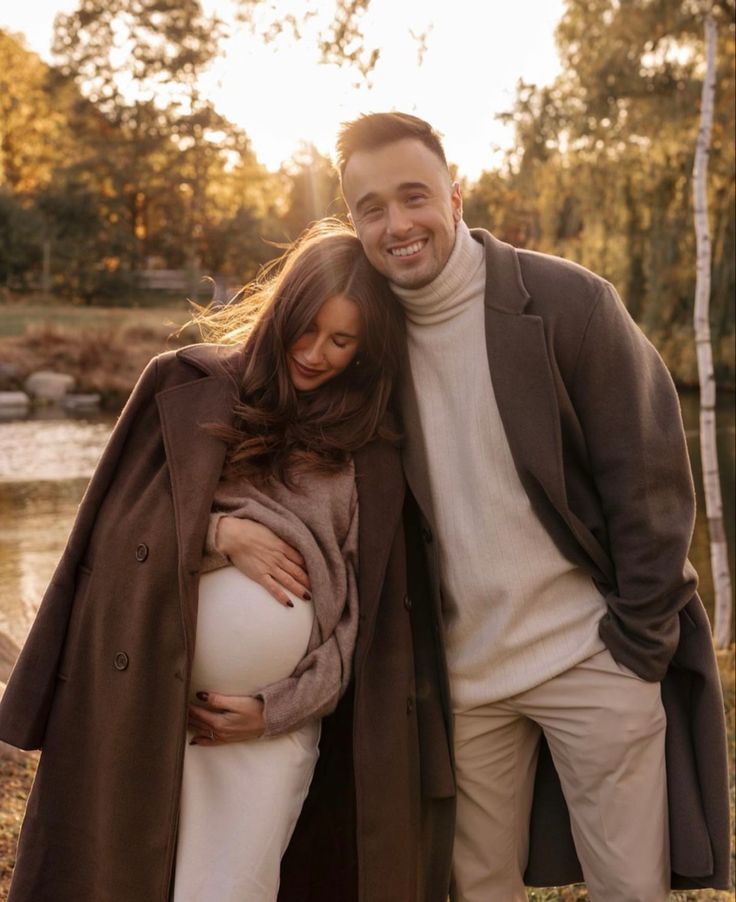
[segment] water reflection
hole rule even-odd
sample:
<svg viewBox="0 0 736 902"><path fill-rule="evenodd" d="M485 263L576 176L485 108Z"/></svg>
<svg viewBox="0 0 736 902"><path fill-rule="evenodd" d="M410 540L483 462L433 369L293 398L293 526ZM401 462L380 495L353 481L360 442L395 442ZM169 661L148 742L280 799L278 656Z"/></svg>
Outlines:
<svg viewBox="0 0 736 902"><path fill-rule="evenodd" d="M79 501L111 428L111 418L39 420L0 423L0 630L6 631L20 644L24 639L43 593L65 544ZM681 399L698 494L698 514L691 556L701 576L701 592L710 614L712 610L712 585L708 552L708 539L700 475L700 457L698 435L698 397L688 394ZM718 422L718 445L732 578L736 570L734 556L734 477L736 462L733 396L727 396L719 401Z"/></svg>
<svg viewBox="0 0 736 902"><path fill-rule="evenodd" d="M23 641L64 546L84 490L111 429L112 417L96 417L95 420L79 419L38 419L0 423L0 627L19 643Z"/></svg>
<svg viewBox="0 0 736 902"><path fill-rule="evenodd" d="M8 634L20 644L24 639L41 598L63 549L87 481L86 477L29 482L0 483L0 629Z"/></svg>

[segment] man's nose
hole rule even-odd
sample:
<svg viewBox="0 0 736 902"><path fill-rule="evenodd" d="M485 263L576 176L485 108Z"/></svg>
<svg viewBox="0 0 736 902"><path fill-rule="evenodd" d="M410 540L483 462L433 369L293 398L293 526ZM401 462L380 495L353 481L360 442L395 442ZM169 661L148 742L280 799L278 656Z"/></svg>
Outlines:
<svg viewBox="0 0 736 902"><path fill-rule="evenodd" d="M411 230L413 223L408 211L401 205L395 204L388 207L388 227L391 234L399 236L407 233Z"/></svg>

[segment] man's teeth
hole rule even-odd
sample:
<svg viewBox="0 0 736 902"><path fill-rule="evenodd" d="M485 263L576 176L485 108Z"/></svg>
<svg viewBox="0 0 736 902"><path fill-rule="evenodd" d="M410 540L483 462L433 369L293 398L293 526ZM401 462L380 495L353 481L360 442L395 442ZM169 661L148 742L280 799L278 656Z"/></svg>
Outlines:
<svg viewBox="0 0 736 902"><path fill-rule="evenodd" d="M391 249L390 253L395 256L408 256L417 253L422 249L424 243L422 240L405 247L395 248Z"/></svg>

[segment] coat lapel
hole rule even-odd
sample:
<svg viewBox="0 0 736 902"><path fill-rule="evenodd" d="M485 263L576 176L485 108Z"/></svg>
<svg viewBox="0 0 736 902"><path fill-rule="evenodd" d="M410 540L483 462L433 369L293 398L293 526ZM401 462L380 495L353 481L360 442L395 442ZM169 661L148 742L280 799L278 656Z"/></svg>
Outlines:
<svg viewBox="0 0 736 902"><path fill-rule="evenodd" d="M399 382L399 397L403 423L404 438L402 448L402 461L407 482L424 518L433 530L435 524L429 487L427 453L419 414L416 390L408 360L403 369Z"/></svg>
<svg viewBox="0 0 736 902"><path fill-rule="evenodd" d="M511 246L499 241L486 232L474 231L474 236L482 238L486 249L487 271L485 297L486 342L492 386L508 443L520 478L527 484L529 476L540 486L551 503L565 519L568 512L565 488L561 433L556 392L545 339L544 326L541 318L523 313L531 299L523 283L517 255Z"/></svg>
<svg viewBox="0 0 736 902"><path fill-rule="evenodd" d="M156 396L171 484L179 555L183 615L189 650L193 649L196 621L196 584L191 580L199 571L214 493L219 481L226 454L226 444L203 428L209 423L232 423L233 411L232 386L226 378L211 371L206 375L165 390ZM195 350L184 349L180 355L207 373Z"/></svg>
<svg viewBox="0 0 736 902"><path fill-rule="evenodd" d="M571 559L576 559L575 550L569 546L570 534L604 576L611 577L611 565L605 553L588 529L573 512L568 505L558 401L542 318L525 312L531 299L523 283L518 257L515 249L480 229L473 234L482 240L486 248L487 268L485 307L486 340L492 384L505 432L517 470L531 500L550 533L567 549ZM560 523L554 511L570 532L559 530Z"/></svg>
<svg viewBox="0 0 736 902"><path fill-rule="evenodd" d="M227 448L224 442L208 433L204 427L210 423L228 423L232 418L232 399L227 387L213 376L206 377L166 390L158 395L157 399L172 487L180 561L186 570L192 572L198 569L202 553L204 536L215 490L219 480Z"/></svg>
<svg viewBox="0 0 736 902"><path fill-rule="evenodd" d="M556 396L545 344L543 324L539 317L525 316L510 317L490 308L486 312L486 339L492 385L506 436L517 469L523 482L528 475L534 477L559 513L568 510L565 495L561 435Z"/></svg>
<svg viewBox="0 0 736 902"><path fill-rule="evenodd" d="M355 471L359 509L359 570L358 579L362 634L370 638L377 610L391 548L403 509L404 484L398 450L386 441L376 440L363 447L354 455Z"/></svg>

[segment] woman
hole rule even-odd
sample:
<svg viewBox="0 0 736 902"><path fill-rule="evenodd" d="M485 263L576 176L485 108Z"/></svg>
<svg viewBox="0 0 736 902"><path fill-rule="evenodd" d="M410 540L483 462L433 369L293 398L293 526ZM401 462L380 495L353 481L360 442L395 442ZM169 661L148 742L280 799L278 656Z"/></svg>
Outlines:
<svg viewBox="0 0 736 902"><path fill-rule="evenodd" d="M312 777L320 717L334 708L349 679L357 625L356 540L364 538L363 507L372 536L361 562L360 586L372 601L389 557L397 555L401 501L399 460L383 422L401 342L395 305L349 229L321 226L297 244L276 278L256 290L267 302L244 346L202 345L163 355L150 363L130 398L85 495L67 546L0 706L0 736L16 746L43 749L19 844L10 900L263 900L276 898L279 862ZM230 517L261 521L302 554L292 563L298 576L303 560L314 598L290 598L282 608L230 564L221 532Z"/></svg>

